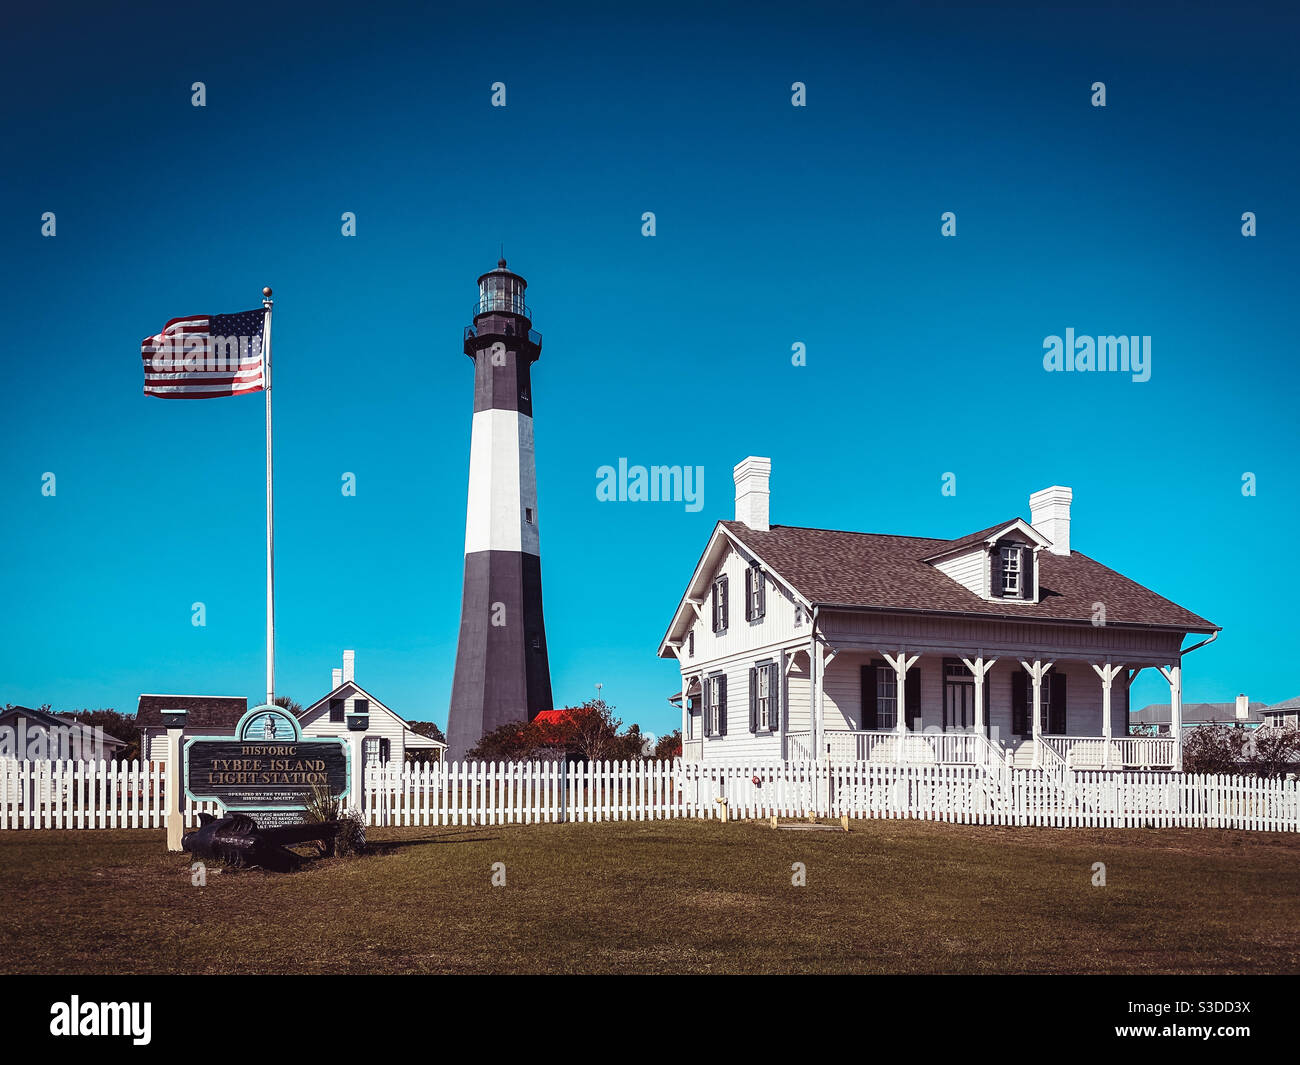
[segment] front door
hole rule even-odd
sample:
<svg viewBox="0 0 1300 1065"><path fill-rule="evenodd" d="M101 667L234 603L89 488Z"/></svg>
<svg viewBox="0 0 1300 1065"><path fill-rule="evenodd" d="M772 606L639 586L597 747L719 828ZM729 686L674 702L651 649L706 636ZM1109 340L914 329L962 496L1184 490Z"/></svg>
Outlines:
<svg viewBox="0 0 1300 1065"><path fill-rule="evenodd" d="M954 665L948 664L945 668L944 703L943 708L943 726L945 730L954 729L968 729L974 727L974 679L961 663Z"/></svg>

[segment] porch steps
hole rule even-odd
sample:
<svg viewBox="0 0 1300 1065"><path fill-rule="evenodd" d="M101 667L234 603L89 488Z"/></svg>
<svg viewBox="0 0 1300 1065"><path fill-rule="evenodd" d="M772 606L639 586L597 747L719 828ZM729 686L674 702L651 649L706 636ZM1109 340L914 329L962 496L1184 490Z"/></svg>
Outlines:
<svg viewBox="0 0 1300 1065"><path fill-rule="evenodd" d="M1010 753L1010 765L1016 769L1031 769L1034 765L1034 746L1032 742L1027 742L1021 744Z"/></svg>

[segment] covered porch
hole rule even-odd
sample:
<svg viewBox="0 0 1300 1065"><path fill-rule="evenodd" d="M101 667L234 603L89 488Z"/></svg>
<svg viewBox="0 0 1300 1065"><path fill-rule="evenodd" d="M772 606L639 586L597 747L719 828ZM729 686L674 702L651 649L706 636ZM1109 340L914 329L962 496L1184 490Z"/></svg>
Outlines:
<svg viewBox="0 0 1300 1065"><path fill-rule="evenodd" d="M833 762L855 761L916 764L942 764L1005 765L1029 769L1058 758L1069 770L1129 769L1174 769L1175 742L1172 736L1150 737L1089 737L1040 734L1037 741L1049 750L1036 752L1033 737L1008 745L995 743L977 731L914 731L836 729L825 732L824 757ZM787 733L785 760L813 760L810 732Z"/></svg>
<svg viewBox="0 0 1300 1065"><path fill-rule="evenodd" d="M959 764L1059 770L1181 770L1181 657L1169 663L1008 651L932 651L899 647L872 649L843 644L834 648L820 641L810 657L809 712L801 721L795 701L783 739L784 759L921 764ZM1169 685L1173 724L1168 736L1129 736L1129 688L1136 675L1146 668L1157 670Z"/></svg>

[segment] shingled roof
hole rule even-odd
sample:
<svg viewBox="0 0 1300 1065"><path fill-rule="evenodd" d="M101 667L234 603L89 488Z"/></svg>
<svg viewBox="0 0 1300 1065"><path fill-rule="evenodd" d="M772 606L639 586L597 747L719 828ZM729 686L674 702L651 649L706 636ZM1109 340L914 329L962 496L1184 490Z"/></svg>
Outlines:
<svg viewBox="0 0 1300 1065"><path fill-rule="evenodd" d="M1202 724L1213 723L1232 724L1237 722L1235 702L1199 703L1182 703L1181 719L1184 724ZM1169 703L1148 704L1130 715L1130 722L1136 724L1169 724L1171 720L1171 709ZM1261 720L1260 713L1267 707L1262 701L1249 702L1246 722L1258 724Z"/></svg>
<svg viewBox="0 0 1300 1065"><path fill-rule="evenodd" d="M952 540L772 525L768 531L757 531L740 522L724 521L719 523L812 604L868 609L887 609L1091 623L1096 602L1104 603L1108 625L1137 625L1203 633L1216 632L1219 627L1079 552L1064 556L1044 551L1039 554L1039 603L1019 605L983 599L924 560L963 545L974 544L1004 526Z"/></svg>
<svg viewBox="0 0 1300 1065"><path fill-rule="evenodd" d="M247 710L247 699L243 697L225 697L170 695L140 695L136 718L137 727L166 727L162 709L185 709L187 713L187 730L209 729L221 734L228 733L233 734L234 729Z"/></svg>

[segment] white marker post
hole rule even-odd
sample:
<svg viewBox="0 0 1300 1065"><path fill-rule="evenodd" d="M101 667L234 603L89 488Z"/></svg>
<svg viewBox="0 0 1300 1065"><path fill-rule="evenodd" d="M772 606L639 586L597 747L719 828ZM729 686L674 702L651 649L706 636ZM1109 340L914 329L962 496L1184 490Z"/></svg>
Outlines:
<svg viewBox="0 0 1300 1065"><path fill-rule="evenodd" d="M162 713L166 726L166 772L164 798L166 812L167 848L169 852L182 852L184 801L182 753L183 735L188 715L184 709L163 709Z"/></svg>
<svg viewBox="0 0 1300 1065"><path fill-rule="evenodd" d="M265 400L266 472L266 704L274 704L274 563L273 540L273 484L271 366L272 292L271 287L263 287L264 320L263 339L263 369Z"/></svg>

